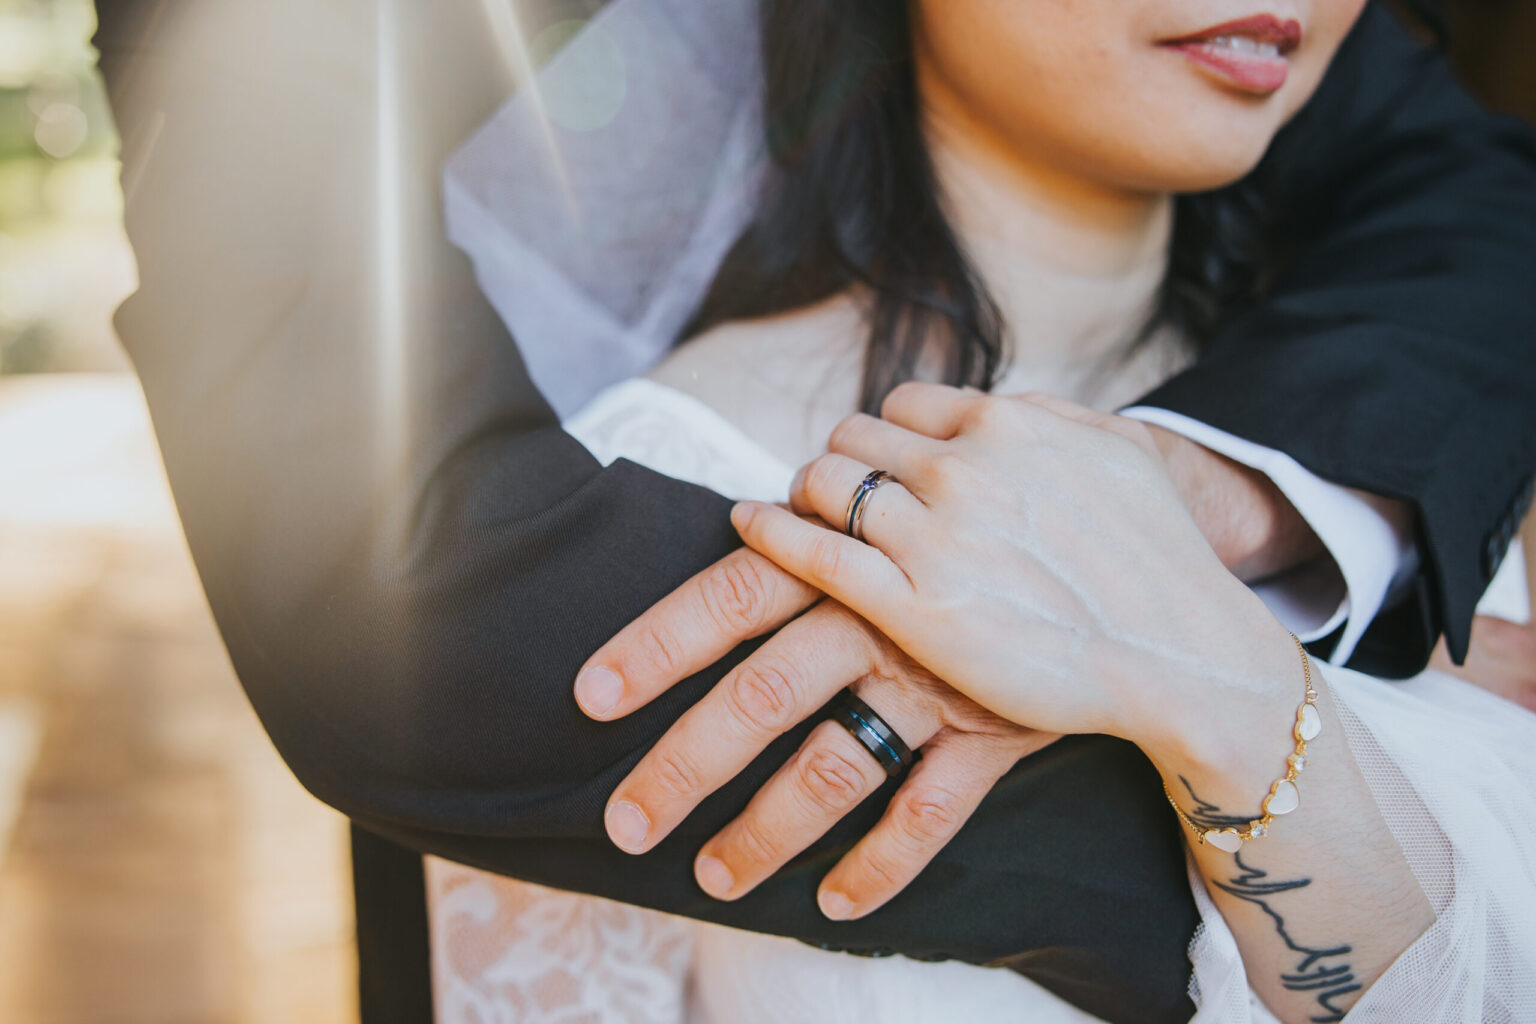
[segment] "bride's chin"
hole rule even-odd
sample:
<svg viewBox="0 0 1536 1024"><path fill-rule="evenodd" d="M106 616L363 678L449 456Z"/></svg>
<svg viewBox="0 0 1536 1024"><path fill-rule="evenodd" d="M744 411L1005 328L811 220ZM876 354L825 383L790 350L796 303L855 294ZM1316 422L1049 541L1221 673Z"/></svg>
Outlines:
<svg viewBox="0 0 1536 1024"><path fill-rule="evenodd" d="M1266 134L1250 140L1239 137L1214 137L1187 134L1179 140L1162 139L1130 155L1119 176L1121 185L1131 190L1154 194L1183 194L1213 191L1235 183L1250 174L1262 158L1271 137Z"/></svg>
<svg viewBox="0 0 1536 1024"><path fill-rule="evenodd" d="M1190 103L1187 113L1133 126L1120 125L1128 130L1119 135L1080 140L1082 148L1073 154L1073 163L1084 173L1098 176L1102 181L1132 191L1157 194L1199 193L1226 187L1246 177L1257 167L1273 140L1278 126L1278 112L1263 110L1232 110Z"/></svg>

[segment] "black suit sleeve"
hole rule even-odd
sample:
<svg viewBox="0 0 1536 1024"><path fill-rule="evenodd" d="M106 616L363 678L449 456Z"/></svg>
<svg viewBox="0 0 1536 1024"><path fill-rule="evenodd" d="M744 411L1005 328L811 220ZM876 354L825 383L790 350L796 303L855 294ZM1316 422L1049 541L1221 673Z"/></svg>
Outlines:
<svg viewBox="0 0 1536 1024"><path fill-rule="evenodd" d="M374 832L410 847L519 877L823 943L1010 964L1106 1018L1146 1021L1187 1017L1185 944L1194 924L1180 840L1151 767L1128 745L1100 737L1071 738L1022 763L986 800L972 822L910 890L862 922L828 923L814 907L815 882L878 814L888 788L775 879L736 904L707 900L691 882L691 856L804 737L805 727L784 738L650 854L630 858L607 843L600 821L605 798L651 743L743 650L620 723L594 724L575 708L570 680L585 657L626 622L735 543L724 498L621 461L605 470L560 429L437 219L437 171L443 155L492 109L510 85L478 4L355 0L208 0L177 5L119 0L100 5L102 63L123 139L123 185L142 287L118 312L118 329L142 379L190 546L236 671L276 746L306 787ZM1380 358L1415 374L1482 365L1481 351L1378 346ZM1301 336L1354 321L1357 313L1322 309L1288 323ZM1383 388L1372 414L1396 421L1419 404ZM1350 446L1352 459L1416 464L1427 455ZM1262 345L1249 389L1273 387ZM1322 385L1337 394L1358 379L1353 367ZM1333 372L1326 360L1297 387L1314 389ZM1402 201L1443 184L1426 174ZM1212 357L1240 367L1240 345ZM1467 144L1498 151L1492 134Z"/></svg>
<svg viewBox="0 0 1536 1024"><path fill-rule="evenodd" d="M235 670L277 748L304 786L369 830L405 846L529 880L842 947L992 961L1029 951L1018 967L1113 1020L1178 1020L1187 1015L1185 944L1195 924L1181 846L1152 770L1133 746L1097 737L1059 743L1000 785L970 828L906 894L859 923L827 922L814 903L815 883L878 815L889 787L778 878L734 904L707 899L692 881L691 860L704 839L726 823L809 731L794 730L652 852L633 858L608 843L600 819L606 797L670 723L744 651L618 723L596 724L578 712L570 687L581 662L625 623L736 544L725 498L622 461L604 469L558 426L461 256L444 241L437 200L440 161L511 88L478 0L205 0L180 4L115 2L101 4L98 45L121 136L127 228L140 268L140 290L120 308L116 324L146 393L185 533ZM419 930L417 913L394 920Z"/></svg>
<svg viewBox="0 0 1536 1024"><path fill-rule="evenodd" d="M1420 567L1403 604L1377 617L1348 665L1378 675L1407 676L1422 670L1441 632L1458 664L1465 656L1473 611L1530 503L1536 450L1536 144L1528 127L1486 113L1457 86L1444 59L1414 39L1385 7L1371 3L1309 106L1280 135L1258 171L1277 201L1268 242L1285 266L1262 303L1234 311L1199 362L1143 399L1287 453L1322 478L1410 502L1417 514Z"/></svg>

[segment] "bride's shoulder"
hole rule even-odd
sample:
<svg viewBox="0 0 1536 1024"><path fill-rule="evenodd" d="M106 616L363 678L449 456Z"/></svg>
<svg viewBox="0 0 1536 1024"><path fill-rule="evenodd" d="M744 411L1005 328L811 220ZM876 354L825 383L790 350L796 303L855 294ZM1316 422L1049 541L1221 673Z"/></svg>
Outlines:
<svg viewBox="0 0 1536 1024"><path fill-rule="evenodd" d="M647 375L660 382L689 391L697 390L696 381L706 377L719 380L737 377L796 384L851 366L856 374L863 347L865 324L862 310L853 298L840 293L812 305L764 317L723 322L681 343Z"/></svg>
<svg viewBox="0 0 1536 1024"><path fill-rule="evenodd" d="M827 434L839 420L857 407L866 329L862 308L852 297L839 294L816 304L768 317L722 323L682 343L646 374L654 381L697 398L784 459L795 464L823 449Z"/></svg>

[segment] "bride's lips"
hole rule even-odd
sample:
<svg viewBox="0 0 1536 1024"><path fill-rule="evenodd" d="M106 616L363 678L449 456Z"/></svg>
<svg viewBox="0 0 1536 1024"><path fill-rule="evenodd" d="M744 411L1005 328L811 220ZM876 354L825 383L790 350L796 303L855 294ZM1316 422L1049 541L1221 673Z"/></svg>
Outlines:
<svg viewBox="0 0 1536 1024"><path fill-rule="evenodd" d="M1289 67L1287 55L1301 44L1302 31L1299 22L1292 19L1282 20L1268 13L1219 24L1180 38L1164 41L1159 45L1177 50L1204 70L1244 92L1265 97L1277 91L1284 85Z"/></svg>

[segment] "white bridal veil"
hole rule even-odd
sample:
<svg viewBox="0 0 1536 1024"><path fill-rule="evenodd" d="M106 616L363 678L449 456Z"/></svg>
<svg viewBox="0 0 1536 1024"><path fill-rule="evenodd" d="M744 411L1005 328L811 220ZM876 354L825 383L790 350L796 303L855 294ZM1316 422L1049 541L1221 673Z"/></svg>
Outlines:
<svg viewBox="0 0 1536 1024"><path fill-rule="evenodd" d="M758 110L760 80L754 0L617 0L602 11L456 153L445 172L447 230L473 260L481 286L517 340L536 384L564 418L604 386L641 373L663 354L695 308L720 261L748 217L764 176ZM1347 1018L1350 1022L1536 1022L1536 715L1452 677L1431 670L1408 682L1387 682L1332 666L1319 666L1340 707L1352 749L1438 920L1363 997ZM1190 880L1205 921L1190 947L1198 1021L1272 1020L1250 993L1235 942L1193 871Z"/></svg>
<svg viewBox="0 0 1536 1024"><path fill-rule="evenodd" d="M757 104L760 85L755 0L618 0L609 4L541 69L534 88L521 90L452 157L443 179L448 236L471 256L482 288L516 338L533 380L563 419L604 386L637 375L657 361L692 314L719 264L751 214L764 170Z"/></svg>

